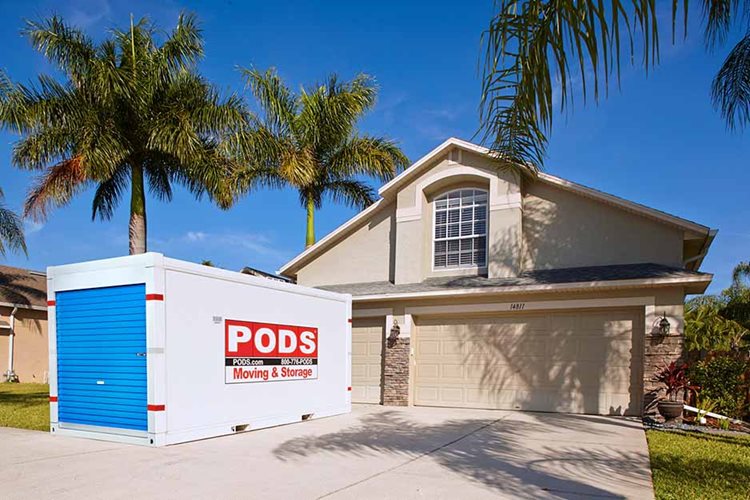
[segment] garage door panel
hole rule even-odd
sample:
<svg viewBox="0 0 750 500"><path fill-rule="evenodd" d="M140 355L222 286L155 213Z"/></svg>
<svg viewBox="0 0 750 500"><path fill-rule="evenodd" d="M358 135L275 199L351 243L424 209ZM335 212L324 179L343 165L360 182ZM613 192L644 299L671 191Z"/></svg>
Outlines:
<svg viewBox="0 0 750 500"><path fill-rule="evenodd" d="M420 401L422 401L424 405L440 406L439 389L437 386L424 385L419 387L415 388L415 398Z"/></svg>
<svg viewBox="0 0 750 500"><path fill-rule="evenodd" d="M359 342L353 338L352 345L352 356L366 356L368 353L368 347L366 343Z"/></svg>
<svg viewBox="0 0 750 500"><path fill-rule="evenodd" d="M363 403L379 403L381 399L382 349L384 338L384 318L372 318L360 319L353 320L352 329L352 401Z"/></svg>
<svg viewBox="0 0 750 500"><path fill-rule="evenodd" d="M463 387L442 386L439 388L440 396L440 401L452 405L463 402L465 400Z"/></svg>
<svg viewBox="0 0 750 500"><path fill-rule="evenodd" d="M425 381L429 381L431 379L436 382L439 378L440 372L440 365L436 363L422 363L415 368L415 375L420 379Z"/></svg>
<svg viewBox="0 0 750 500"><path fill-rule="evenodd" d="M464 366L460 364L444 364L440 366L440 373L441 379L447 382L452 381L459 383L462 383L464 379Z"/></svg>
<svg viewBox="0 0 750 500"><path fill-rule="evenodd" d="M417 318L416 339L415 404L426 405L615 414L638 413L640 401L639 372L633 373L633 367L641 367L640 344L634 345L633 331L642 332L642 314L637 310L607 310L603 311L581 311L494 317L456 318Z"/></svg>
<svg viewBox="0 0 750 500"><path fill-rule="evenodd" d="M418 349L417 353L424 356L433 355L440 355L440 343L437 339L433 340L429 339L426 339L418 345Z"/></svg>
<svg viewBox="0 0 750 500"><path fill-rule="evenodd" d="M535 357L544 357L546 349L546 341L530 336L525 338L520 338L510 345L511 350L510 354L514 356ZM500 348L497 350L502 353L504 349Z"/></svg>
<svg viewBox="0 0 750 500"><path fill-rule="evenodd" d="M353 380L360 378L364 378L368 376L368 367L365 365L357 363L352 365L352 376Z"/></svg>
<svg viewBox="0 0 750 500"><path fill-rule="evenodd" d="M574 360L577 358L579 350L579 339L572 336L568 336L564 338L555 337L553 341L549 341L545 342L545 356L547 359L558 360Z"/></svg>

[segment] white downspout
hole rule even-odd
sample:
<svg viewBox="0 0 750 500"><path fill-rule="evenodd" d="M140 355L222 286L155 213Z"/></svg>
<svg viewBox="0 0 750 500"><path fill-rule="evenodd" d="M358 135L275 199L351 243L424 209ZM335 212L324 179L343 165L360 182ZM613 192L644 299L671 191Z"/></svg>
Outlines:
<svg viewBox="0 0 750 500"><path fill-rule="evenodd" d="M18 307L14 307L9 317L9 322L10 328L9 333L8 356L8 368L5 374L5 378L7 382L16 382L18 379L14 371L14 358L15 316L18 310Z"/></svg>

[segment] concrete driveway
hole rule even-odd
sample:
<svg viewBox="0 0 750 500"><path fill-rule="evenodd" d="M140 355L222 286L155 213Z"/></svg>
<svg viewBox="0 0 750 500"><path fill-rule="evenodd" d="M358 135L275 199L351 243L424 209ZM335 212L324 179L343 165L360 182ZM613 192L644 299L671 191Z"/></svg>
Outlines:
<svg viewBox="0 0 750 500"><path fill-rule="evenodd" d="M0 428L0 498L121 498L131 500L138 498L456 498L463 499L508 497L519 498L653 498L648 452L644 434L639 421L618 418L495 411L424 408L397 409L377 406L355 406L352 414L158 449L56 436L38 432Z"/></svg>

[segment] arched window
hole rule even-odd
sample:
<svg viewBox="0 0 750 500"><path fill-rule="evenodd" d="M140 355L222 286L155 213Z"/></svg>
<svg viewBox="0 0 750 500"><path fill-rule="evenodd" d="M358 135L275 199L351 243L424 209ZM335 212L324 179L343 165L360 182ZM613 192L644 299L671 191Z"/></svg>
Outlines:
<svg viewBox="0 0 750 500"><path fill-rule="evenodd" d="M438 269L445 269L469 267L487 267L487 192L479 189L459 189L444 194L434 199L434 239L433 268Z"/></svg>

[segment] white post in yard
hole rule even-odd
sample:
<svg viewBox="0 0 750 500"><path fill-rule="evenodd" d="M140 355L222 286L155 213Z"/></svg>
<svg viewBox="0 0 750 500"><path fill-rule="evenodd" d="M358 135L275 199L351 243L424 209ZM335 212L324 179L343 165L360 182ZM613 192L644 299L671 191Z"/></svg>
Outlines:
<svg viewBox="0 0 750 500"><path fill-rule="evenodd" d="M14 370L14 341L15 333L14 329L15 325L15 316L18 310L18 307L14 307L9 317L9 330L8 353L8 366L5 376L6 382L15 382L18 380Z"/></svg>

